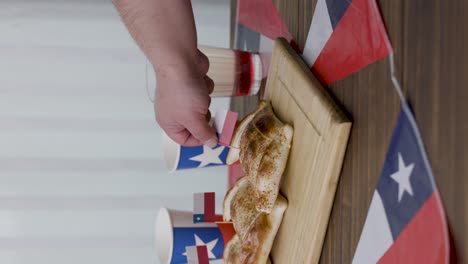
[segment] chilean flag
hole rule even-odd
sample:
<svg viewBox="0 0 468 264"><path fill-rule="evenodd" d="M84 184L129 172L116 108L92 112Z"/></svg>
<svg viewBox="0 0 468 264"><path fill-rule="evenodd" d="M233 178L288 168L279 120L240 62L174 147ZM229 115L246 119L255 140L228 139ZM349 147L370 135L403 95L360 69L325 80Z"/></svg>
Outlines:
<svg viewBox="0 0 468 264"><path fill-rule="evenodd" d="M376 61L389 55L392 51L392 47L387 35L379 10L375 0L318 0L303 53L303 57L311 68L315 75L323 84L328 85L349 75Z"/></svg>
<svg viewBox="0 0 468 264"><path fill-rule="evenodd" d="M209 192L205 193L195 193L194 196L194 209L193 213L194 219L194 223L215 222L216 218L215 213L215 193L213 192Z"/></svg>
<svg viewBox="0 0 468 264"><path fill-rule="evenodd" d="M286 25L272 0L238 0L237 21L239 24L251 29L271 40L271 46L273 45L272 39L274 40L281 37L287 39L296 52L301 53L300 49Z"/></svg>
<svg viewBox="0 0 468 264"><path fill-rule="evenodd" d="M290 42L293 38L282 18L272 0L238 0L238 12L237 19L238 23L251 29L273 40L279 37L283 37Z"/></svg>
<svg viewBox="0 0 468 264"><path fill-rule="evenodd" d="M449 263L449 241L447 225L443 207L422 142L409 106L404 103L394 132L381 175L372 199L370 207L353 260L354 264L379 263Z"/></svg>
<svg viewBox="0 0 468 264"><path fill-rule="evenodd" d="M226 110L220 110L215 113L214 119L214 125L216 130L219 135L219 144L223 146L230 147L233 135L238 119L238 113L232 111Z"/></svg>

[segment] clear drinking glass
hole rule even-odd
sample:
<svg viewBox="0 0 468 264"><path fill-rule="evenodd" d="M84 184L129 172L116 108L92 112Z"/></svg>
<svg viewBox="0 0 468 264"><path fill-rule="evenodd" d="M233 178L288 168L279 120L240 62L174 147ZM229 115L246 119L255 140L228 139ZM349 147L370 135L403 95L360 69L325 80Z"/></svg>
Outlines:
<svg viewBox="0 0 468 264"><path fill-rule="evenodd" d="M198 47L209 59L210 65L209 70L207 75L214 81L214 90L211 96L216 97L248 96L255 95L259 92L263 78L262 71L262 65L260 57L258 54L235 50L220 48L205 46ZM146 86L149 98L153 101L154 95L154 91L157 81L151 64L146 59Z"/></svg>
<svg viewBox="0 0 468 264"><path fill-rule="evenodd" d="M255 95L259 91L262 79L262 67L260 57L258 54L235 50L204 46L200 46L199 49L209 58L210 64L209 70L207 75L214 81L215 86L212 96L215 97L242 96Z"/></svg>

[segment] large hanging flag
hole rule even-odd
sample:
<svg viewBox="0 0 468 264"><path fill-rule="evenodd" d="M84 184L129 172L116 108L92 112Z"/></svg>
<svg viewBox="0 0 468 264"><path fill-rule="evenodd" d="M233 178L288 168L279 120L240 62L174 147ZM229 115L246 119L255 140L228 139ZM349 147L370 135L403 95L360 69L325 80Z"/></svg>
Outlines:
<svg viewBox="0 0 468 264"><path fill-rule="evenodd" d="M403 99L401 111L391 141L382 172L371 202L369 210L353 261L357 264L376 263L449 263L449 240L447 226L443 207L419 133L410 109Z"/></svg>
<svg viewBox="0 0 468 264"><path fill-rule="evenodd" d="M272 0L238 0L238 14L237 19L238 23L251 29L273 40L279 37L283 37L289 41L293 40L292 36L282 18Z"/></svg>
<svg viewBox="0 0 468 264"><path fill-rule="evenodd" d="M265 42L269 42L265 46L266 50L260 49L260 53L265 52L270 53L272 51L268 49L273 47L273 40L281 37L287 39L296 52L301 53L301 51L276 7L272 0L238 0L237 21L240 25L244 26L266 37Z"/></svg>
<svg viewBox="0 0 468 264"><path fill-rule="evenodd" d="M304 58L316 76L323 84L328 85L347 76L380 59L388 55L392 50L391 44L389 40L377 5L375 0L318 0L303 53Z"/></svg>

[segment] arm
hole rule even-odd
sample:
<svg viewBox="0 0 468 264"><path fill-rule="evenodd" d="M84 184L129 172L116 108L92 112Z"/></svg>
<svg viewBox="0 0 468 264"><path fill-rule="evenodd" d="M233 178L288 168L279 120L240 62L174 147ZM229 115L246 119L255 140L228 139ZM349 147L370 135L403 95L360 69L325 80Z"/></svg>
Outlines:
<svg viewBox="0 0 468 264"><path fill-rule="evenodd" d="M175 141L184 145L197 145L206 144L214 147L218 141L213 129L208 124L210 98L209 94L213 91L213 81L206 76L209 65L208 58L197 49L197 38L191 3L190 0L114 0L115 5L130 33L152 64L156 75L158 86L155 99L155 109L156 119L164 131Z"/></svg>

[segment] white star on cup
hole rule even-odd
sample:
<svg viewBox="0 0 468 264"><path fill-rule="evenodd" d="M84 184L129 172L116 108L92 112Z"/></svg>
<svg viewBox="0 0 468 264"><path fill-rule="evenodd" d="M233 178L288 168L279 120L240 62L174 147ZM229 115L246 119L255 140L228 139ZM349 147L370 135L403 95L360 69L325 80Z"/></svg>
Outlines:
<svg viewBox="0 0 468 264"><path fill-rule="evenodd" d="M214 149L204 145L202 154L190 158L190 160L200 162L198 168L205 167L210 164L214 164L218 165L219 164L223 164L222 160L219 157L223 151L224 150L224 146L220 146Z"/></svg>
<svg viewBox="0 0 468 264"><path fill-rule="evenodd" d="M201 246L205 245L207 247L208 255L209 259L216 259L216 257L213 252L212 252L215 246L217 245L218 239L213 240L207 243L204 242L200 237L195 234L194 235L196 246ZM188 252L184 252L182 255L186 256Z"/></svg>

